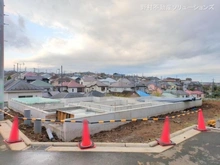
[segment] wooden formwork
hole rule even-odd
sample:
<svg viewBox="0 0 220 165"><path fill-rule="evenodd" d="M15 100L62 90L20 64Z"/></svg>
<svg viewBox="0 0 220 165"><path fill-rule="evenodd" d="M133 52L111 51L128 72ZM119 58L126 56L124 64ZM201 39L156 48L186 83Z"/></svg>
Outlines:
<svg viewBox="0 0 220 165"><path fill-rule="evenodd" d="M56 120L63 120L69 118L74 118L74 114L71 114L67 112L62 112L64 111L57 110L56 113Z"/></svg>

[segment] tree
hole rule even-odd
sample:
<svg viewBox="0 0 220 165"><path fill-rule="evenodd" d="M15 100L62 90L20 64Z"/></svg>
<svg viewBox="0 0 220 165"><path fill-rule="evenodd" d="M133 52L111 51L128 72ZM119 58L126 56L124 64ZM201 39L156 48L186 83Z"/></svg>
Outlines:
<svg viewBox="0 0 220 165"><path fill-rule="evenodd" d="M7 80L10 80L11 78L10 74L7 78Z"/></svg>

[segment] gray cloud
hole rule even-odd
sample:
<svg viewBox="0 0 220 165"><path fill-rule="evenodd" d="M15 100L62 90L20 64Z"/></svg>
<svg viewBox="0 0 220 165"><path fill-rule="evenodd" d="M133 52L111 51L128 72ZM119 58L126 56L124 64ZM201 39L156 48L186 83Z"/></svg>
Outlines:
<svg viewBox="0 0 220 165"><path fill-rule="evenodd" d="M216 0L210 1L177 1L169 0L165 2L157 0L158 1L127 1L123 0L119 1L114 0L110 1L83 1L83 3L79 1L61 0L36 1L22 0L14 2L13 0L8 0L7 2L10 9L18 13L22 16L44 26L58 28L62 28L68 31L68 33L73 35L78 34L87 37L81 40L89 39L90 41L86 41L82 49L73 49L69 48L69 51L63 54L58 54L44 49L40 55L31 60L41 61L46 64L48 61L55 66L63 63L71 69L80 69L87 68L84 70L97 69L104 69L104 71L121 71L125 73L132 72L149 72L162 71L175 72L175 69L170 69L161 65L165 64L169 65L170 61L174 60L179 63L179 71L190 73L196 72L196 69L189 69L190 67L194 68L197 63L202 62L202 58L206 60L207 69L214 64L217 68L219 66L214 61L220 61L220 56L218 56L220 50L220 46L219 42L220 38L220 23L217 16L220 15L220 2ZM154 5L156 4L168 6L173 5L173 10L168 11L160 10L141 9L142 6ZM199 7L207 7L214 4L214 10L205 9L199 11ZM185 60L188 62L187 68L180 62ZM74 40L66 41L74 46ZM198 71L201 70L205 71L202 66L198 66ZM179 10L174 8L179 6L183 7ZM189 7L189 9L182 9L184 7ZM196 57L202 57L197 59Z"/></svg>
<svg viewBox="0 0 220 165"><path fill-rule="evenodd" d="M6 26L5 27L5 40L7 40L7 42L5 44L6 47L10 47L21 48L27 48L31 47L31 42L29 38L26 34L25 31L26 31L25 27L25 23L24 19L20 16L19 15L17 22L16 22L9 18L11 17L5 17L5 22L10 25Z"/></svg>

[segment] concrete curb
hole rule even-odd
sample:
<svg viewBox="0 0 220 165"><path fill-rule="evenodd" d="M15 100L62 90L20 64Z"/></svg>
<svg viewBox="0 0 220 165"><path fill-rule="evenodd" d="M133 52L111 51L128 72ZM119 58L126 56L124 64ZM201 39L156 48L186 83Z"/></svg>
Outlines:
<svg viewBox="0 0 220 165"><path fill-rule="evenodd" d="M21 138L28 147L31 143L31 141L26 135L22 134L24 133L19 130L19 134ZM12 122L9 120L5 120L6 123L11 127L12 127Z"/></svg>
<svg viewBox="0 0 220 165"><path fill-rule="evenodd" d="M153 147L157 145L157 142L155 141L151 141L153 142L145 143L109 143L95 142L96 146L103 147ZM31 142L30 145L35 146L77 146L78 143L76 142ZM196 127L196 125L195 125L188 127L171 134L170 137L173 138L181 134L183 134L183 133Z"/></svg>
<svg viewBox="0 0 220 165"><path fill-rule="evenodd" d="M78 143L79 142L33 142L27 137L19 130L20 137L22 138L24 142L14 144L10 144L9 147L13 150L23 150L21 151L27 150L33 146L47 146L46 151L76 151L103 152L138 152L159 153L164 151L173 147L174 146L169 146L163 147L159 145L158 145L156 141L154 141L147 143L105 143L95 142L96 148L94 148L90 150L81 150L77 147ZM193 125L173 133L170 136L172 141L173 141L177 144L178 144L200 133L200 131L197 131L193 129L197 125ZM12 126L12 122L8 120L7 120L0 122L0 123L4 123L8 125L7 127L11 127ZM1 131L0 134L4 134L3 138L7 137L9 135L5 135L9 133L8 129L7 132L2 133ZM220 129L210 127L206 127L212 130L215 130L220 131Z"/></svg>
<svg viewBox="0 0 220 165"><path fill-rule="evenodd" d="M9 120L4 120L6 121L1 121L0 134L2 135L3 139L8 139L8 138L10 135L11 129L10 131L12 124ZM28 146L26 144L23 140L22 142L14 143L4 143L12 150L17 151L21 151ZM26 141L28 139L29 140L28 138L26 139L25 138L27 137L19 130L19 134L22 140L23 139L23 137Z"/></svg>

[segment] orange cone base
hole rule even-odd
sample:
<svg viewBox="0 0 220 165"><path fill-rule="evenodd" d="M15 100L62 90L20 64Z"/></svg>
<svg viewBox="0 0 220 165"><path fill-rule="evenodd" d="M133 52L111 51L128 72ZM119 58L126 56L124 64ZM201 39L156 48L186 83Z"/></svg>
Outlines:
<svg viewBox="0 0 220 165"><path fill-rule="evenodd" d="M21 142L23 142L23 140L21 139L15 141L5 140L3 141L9 144Z"/></svg>
<svg viewBox="0 0 220 165"><path fill-rule="evenodd" d="M83 146L81 141L80 143L79 141L79 145L78 145L80 149L86 149L91 148L95 148L95 146L94 142L91 141L91 144L87 146Z"/></svg>
<svg viewBox="0 0 220 165"><path fill-rule="evenodd" d="M175 145L177 144L171 141L168 143L162 142L161 139L156 139L156 141L157 141L159 145L164 146Z"/></svg>
<svg viewBox="0 0 220 165"><path fill-rule="evenodd" d="M196 127L193 129L203 132L209 131L211 130L206 128L204 129L200 129L197 127Z"/></svg>

